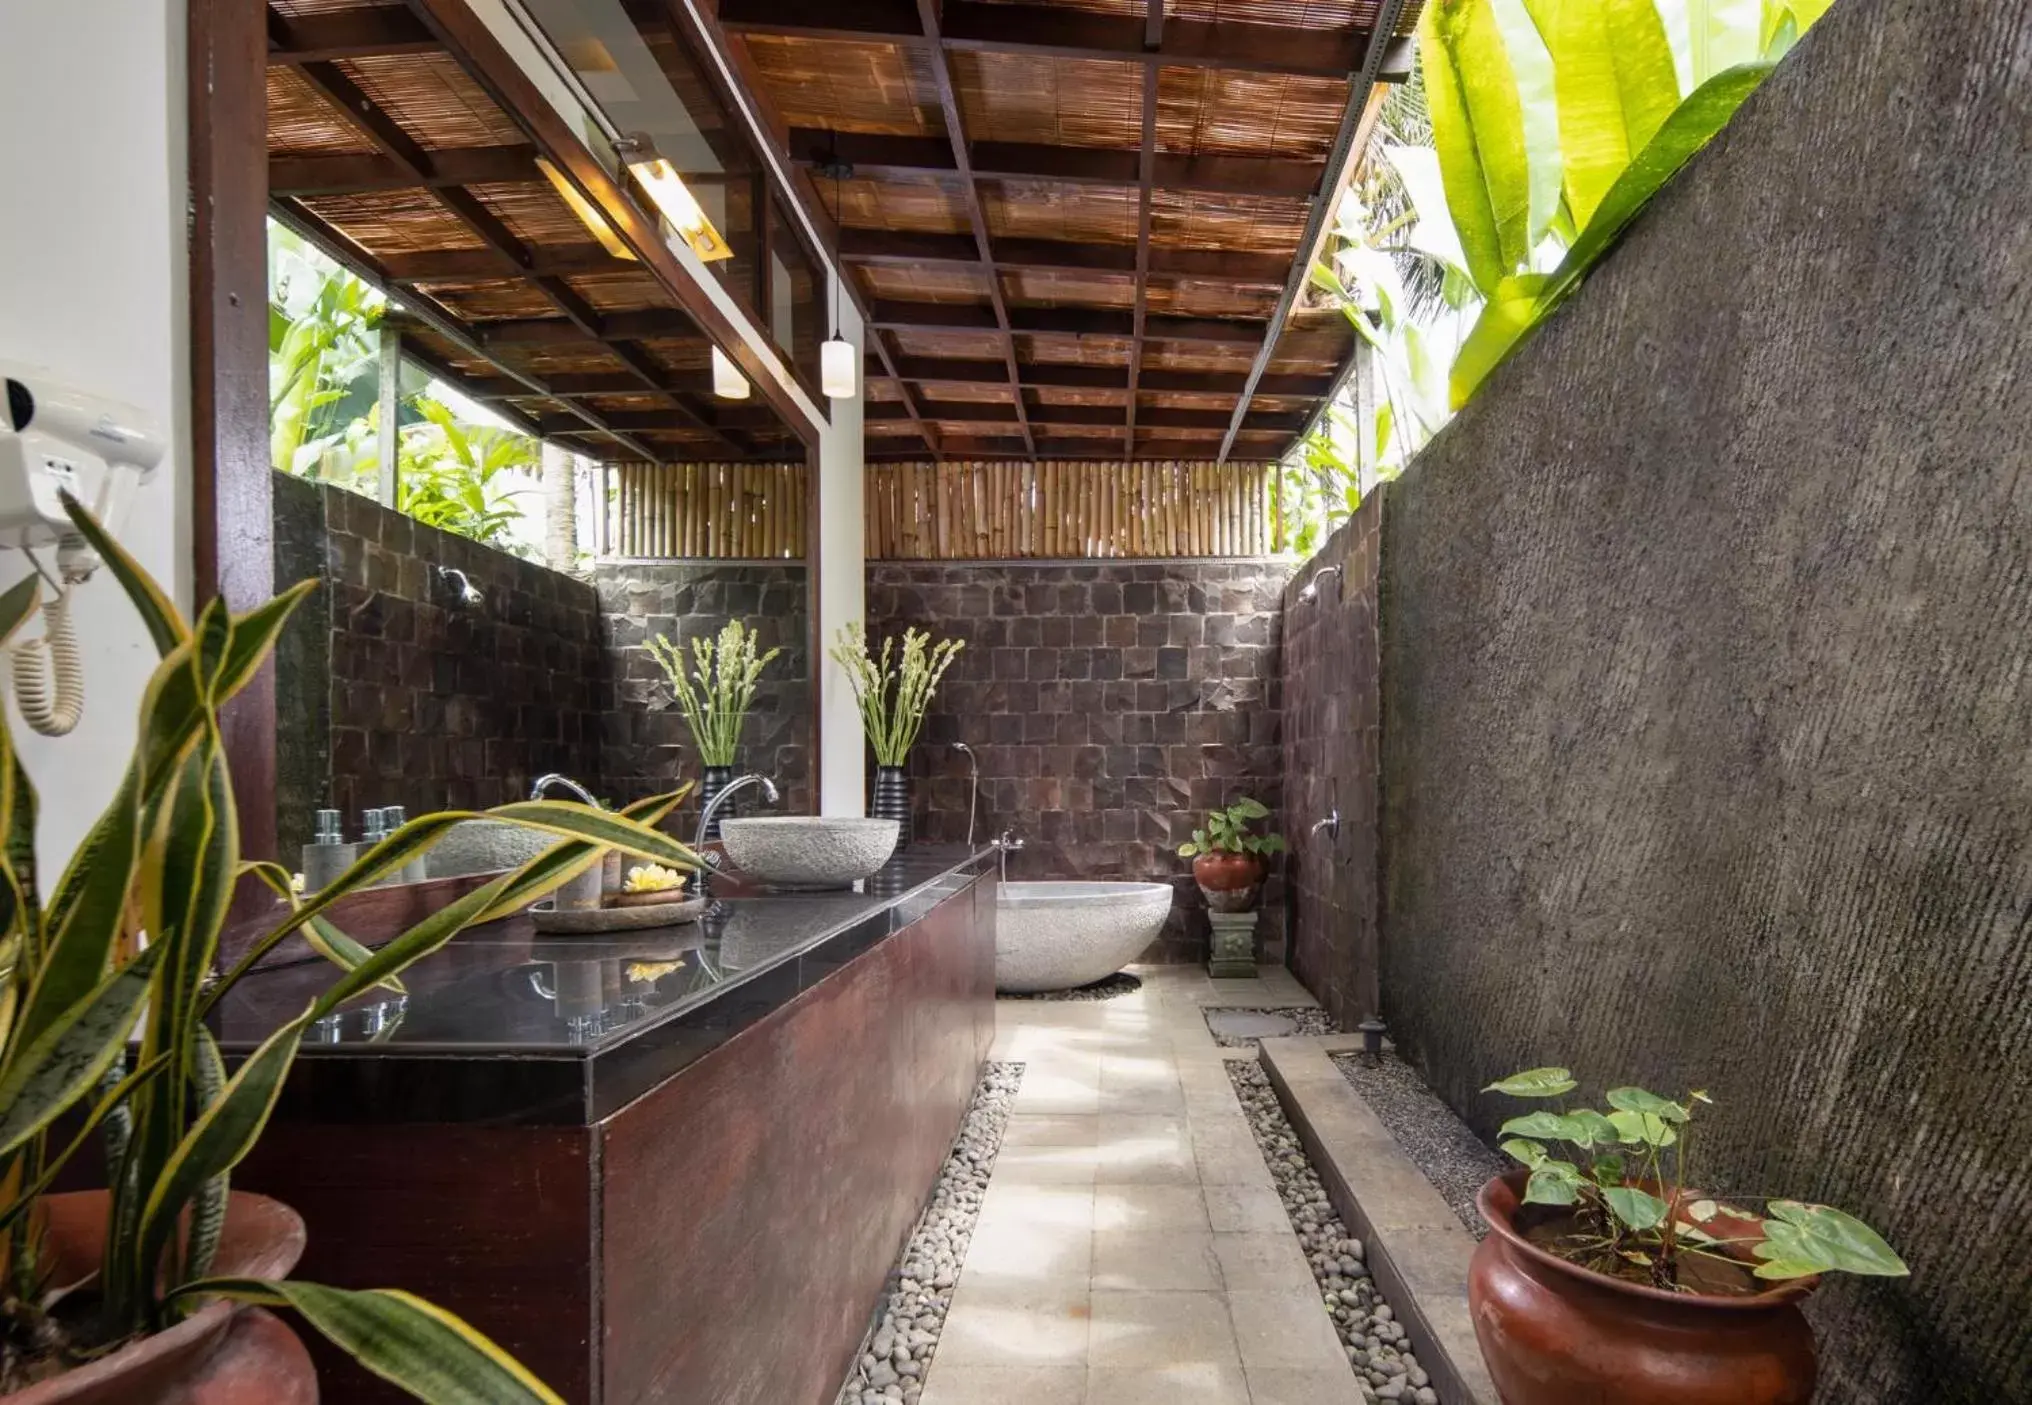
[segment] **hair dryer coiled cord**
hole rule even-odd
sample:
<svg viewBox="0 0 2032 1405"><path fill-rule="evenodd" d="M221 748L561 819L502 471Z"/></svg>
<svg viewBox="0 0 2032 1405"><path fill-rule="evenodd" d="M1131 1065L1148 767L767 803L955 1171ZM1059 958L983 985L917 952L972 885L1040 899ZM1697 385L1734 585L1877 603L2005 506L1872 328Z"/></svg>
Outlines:
<svg viewBox="0 0 2032 1405"><path fill-rule="evenodd" d="M67 580L54 599L44 604L45 628L42 638L18 642L8 649L17 704L24 720L35 732L47 736L64 736L73 730L82 716L84 694L84 669L75 623L70 614L73 586Z"/></svg>

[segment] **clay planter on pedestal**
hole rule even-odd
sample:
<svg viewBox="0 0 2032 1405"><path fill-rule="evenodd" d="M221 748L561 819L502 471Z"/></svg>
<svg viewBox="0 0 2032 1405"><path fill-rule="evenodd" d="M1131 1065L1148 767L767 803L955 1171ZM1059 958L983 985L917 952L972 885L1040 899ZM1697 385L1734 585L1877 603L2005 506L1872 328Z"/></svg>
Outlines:
<svg viewBox="0 0 2032 1405"><path fill-rule="evenodd" d="M1224 913L1248 912L1255 907L1263 875L1262 862L1256 855L1216 850L1199 855L1193 862L1193 875L1211 910Z"/></svg>
<svg viewBox="0 0 2032 1405"><path fill-rule="evenodd" d="M1726 1297L1673 1293L1597 1274L1528 1243L1515 1224L1528 1171L1520 1169L1486 1183L1477 1200L1491 1231L1473 1255L1469 1276L1469 1302L1476 1335L1504 1405L1807 1405L1814 1392L1816 1369L1812 1334L1798 1304L1818 1283L1817 1277L1786 1281L1753 1296Z"/></svg>
<svg viewBox="0 0 2032 1405"><path fill-rule="evenodd" d="M166 1331L139 1340L99 1360L0 1398L0 1405L317 1405L319 1385L309 1356L290 1328L264 1310L218 1299ZM303 1221L290 1207L258 1195L233 1192L211 1275L282 1279L296 1263L306 1243ZM70 1283L83 1278L99 1265L110 1202L106 1191L89 1191L44 1196L52 1283Z"/></svg>

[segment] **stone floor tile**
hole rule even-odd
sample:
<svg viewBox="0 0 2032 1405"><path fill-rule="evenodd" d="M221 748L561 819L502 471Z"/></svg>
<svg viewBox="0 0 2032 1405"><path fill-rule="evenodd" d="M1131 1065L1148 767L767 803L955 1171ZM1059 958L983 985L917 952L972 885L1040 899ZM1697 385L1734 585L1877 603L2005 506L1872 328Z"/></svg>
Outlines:
<svg viewBox="0 0 2032 1405"><path fill-rule="evenodd" d="M1080 1366L974 1366L954 1365L935 1356L920 1405L1082 1405L1087 1397L1089 1372Z"/></svg>
<svg viewBox="0 0 2032 1405"><path fill-rule="evenodd" d="M1211 1226L1216 1233L1291 1233L1290 1220L1276 1192L1259 1185L1242 1184L1204 1188L1204 1198Z"/></svg>
<svg viewBox="0 0 2032 1405"><path fill-rule="evenodd" d="M965 1276L955 1292L933 1360L932 1376L952 1366L1080 1366L1087 1363L1091 1308L1086 1282L1004 1283Z"/></svg>
<svg viewBox="0 0 2032 1405"><path fill-rule="evenodd" d="M993 1173L993 1185L1092 1185L1100 1166L1100 1152L1092 1145L1037 1145L1011 1146L1005 1143L998 1154Z"/></svg>
<svg viewBox="0 0 2032 1405"><path fill-rule="evenodd" d="M1250 1400L1246 1377L1241 1369L1224 1363L1201 1362L1147 1367L1089 1367L1085 1405L1249 1405Z"/></svg>
<svg viewBox="0 0 2032 1405"><path fill-rule="evenodd" d="M1223 1288L1210 1232L1193 1230L1129 1231L1097 1230L1093 1236L1091 1280L1095 1291L1212 1292Z"/></svg>
<svg viewBox="0 0 2032 1405"><path fill-rule="evenodd" d="M1308 1291L1316 1284L1298 1239L1288 1228L1268 1233L1225 1233L1212 1235L1211 1247L1221 1270L1223 1288L1228 1291Z"/></svg>
<svg viewBox="0 0 2032 1405"><path fill-rule="evenodd" d="M1012 1219L977 1226L959 1275L963 1283L978 1279L1005 1282L1059 1282L1085 1284L1091 1273L1093 1233L1087 1226L1031 1223Z"/></svg>
<svg viewBox="0 0 2032 1405"><path fill-rule="evenodd" d="M1015 1114L1009 1118L1005 1128L1002 1146L1004 1150L1013 1147L1038 1146L1095 1146L1100 1124L1098 1116L1035 1114Z"/></svg>
<svg viewBox="0 0 2032 1405"><path fill-rule="evenodd" d="M1096 1231L1210 1230L1207 1205L1198 1186L1132 1184L1128 1185L1098 1185L1093 1192L1092 1223Z"/></svg>
<svg viewBox="0 0 2032 1405"><path fill-rule="evenodd" d="M977 1228L997 1227L1005 1223L1037 1229L1092 1230L1094 1214L1094 1191L1088 1187L1026 1185L993 1178L983 1198Z"/></svg>
<svg viewBox="0 0 2032 1405"><path fill-rule="evenodd" d="M1098 1118L1096 1179L1099 1184L1146 1184L1197 1185L1198 1173L1186 1118L1176 1114L1103 1114Z"/></svg>
<svg viewBox="0 0 2032 1405"><path fill-rule="evenodd" d="M1195 1144L1194 1153L1199 1180L1204 1186L1231 1185L1255 1185L1274 1188L1274 1182L1256 1144L1252 1140L1248 1143L1230 1142Z"/></svg>
<svg viewBox="0 0 2032 1405"><path fill-rule="evenodd" d="M1273 1290L1230 1290L1226 1296L1242 1361L1249 1366L1323 1369L1345 1361L1345 1354L1315 1285L1309 1284L1296 1288Z"/></svg>
<svg viewBox="0 0 2032 1405"><path fill-rule="evenodd" d="M1304 1369L1248 1367L1245 1371L1250 1390L1251 1405L1351 1405L1360 1398L1352 1370L1344 1363L1332 1369ZM934 1405L927 1392L924 1405Z"/></svg>
<svg viewBox="0 0 2032 1405"><path fill-rule="evenodd" d="M1237 1344L1225 1301L1215 1292L1113 1292L1096 1290L1092 1295L1089 1364L1104 1367L1168 1367L1197 1362L1237 1364Z"/></svg>

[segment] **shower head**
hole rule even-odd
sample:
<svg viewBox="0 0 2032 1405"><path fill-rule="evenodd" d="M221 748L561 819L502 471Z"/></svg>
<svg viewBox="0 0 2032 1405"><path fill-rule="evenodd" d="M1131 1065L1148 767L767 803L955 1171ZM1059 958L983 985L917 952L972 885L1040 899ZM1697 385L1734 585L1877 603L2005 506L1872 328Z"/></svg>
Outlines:
<svg viewBox="0 0 2032 1405"><path fill-rule="evenodd" d="M484 595L471 581L465 572L455 568L440 565L437 569L440 577L452 585L457 595L459 603L469 607L477 607L484 604Z"/></svg>
<svg viewBox="0 0 2032 1405"><path fill-rule="evenodd" d="M1297 597L1299 601L1309 603L1318 599L1320 581L1329 575L1339 576L1343 569L1338 563L1320 567L1299 591Z"/></svg>

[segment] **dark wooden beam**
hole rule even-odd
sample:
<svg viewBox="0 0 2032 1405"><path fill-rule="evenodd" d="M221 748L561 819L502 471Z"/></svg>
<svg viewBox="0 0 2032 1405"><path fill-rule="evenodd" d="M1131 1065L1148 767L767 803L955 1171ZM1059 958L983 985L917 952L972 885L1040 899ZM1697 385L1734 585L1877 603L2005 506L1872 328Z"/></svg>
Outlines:
<svg viewBox="0 0 2032 1405"><path fill-rule="evenodd" d="M918 383L991 384L1007 385L1003 362L931 357L900 358L895 366L900 379ZM1019 371L1025 386L1127 390L1128 380L1125 367L1020 362ZM1172 371L1144 368L1138 385L1143 392L1234 396L1244 389L1247 378L1243 372ZM1327 394L1336 382L1333 376L1280 374L1261 377L1257 393L1297 397L1314 397ZM883 376L883 369L870 366L868 375Z"/></svg>
<svg viewBox="0 0 2032 1405"><path fill-rule="evenodd" d="M940 304L877 300L870 306L875 325L887 328L930 331L962 330L996 332L1001 328L991 308L970 304ZM1016 308L1009 310L1010 329L1018 333L1048 333L1130 339L1134 332L1132 315L1126 311L1085 308ZM1209 342L1256 346L1263 338L1263 322L1151 315L1146 318L1145 333L1147 340Z"/></svg>
<svg viewBox="0 0 2032 1405"><path fill-rule="evenodd" d="M471 323L471 330L481 346L569 344L583 340L583 334L567 318L518 318ZM666 309L648 310L609 314L601 321L606 336L631 341L696 337L696 327L684 313Z"/></svg>
<svg viewBox="0 0 2032 1405"><path fill-rule="evenodd" d="M1282 288L1291 268L1288 260L1275 255L1221 250L1159 247L1149 249L1147 267L1139 267L1139 245L1003 238L990 242L992 264L995 268L1114 273L1127 277L1148 276L1208 278L1239 286ZM932 264L984 269L976 241L966 235L842 228L840 232L840 258L849 263L915 267Z"/></svg>
<svg viewBox="0 0 2032 1405"><path fill-rule="evenodd" d="M952 73L951 61L940 41L942 19L941 0L915 0L922 37L930 49L930 62L948 139L968 214L979 262L988 267L988 288L1011 383L1019 379L1011 318L1000 276L995 270L988 222L973 173L966 125ZM1020 396L1012 403L1024 440L1034 448L1034 439Z"/></svg>
<svg viewBox="0 0 2032 1405"><path fill-rule="evenodd" d="M1032 460L1040 458L1080 460L1118 460L1112 439L1075 436L1039 437L1034 455L1018 436L947 437L943 445L948 458L971 460ZM1194 437L1171 437L1140 442L1133 457L1140 461L1213 461L1218 442L1217 434ZM905 446L871 447L865 455L869 463L919 462L925 459L924 452ZM1252 457L1267 460L1275 456L1267 452Z"/></svg>
<svg viewBox="0 0 2032 1405"><path fill-rule="evenodd" d="M950 50L1041 54L1049 57L1158 63L1163 65L1268 72L1344 80L1360 66L1366 34L1358 30L1331 30L1227 21L1166 20L1158 47L1149 48L1147 17L1095 14L1040 4L983 3L979 0L946 0L937 27L925 31L914 21L911 5L895 0L859 0L849 5L833 0L720 0L719 21L727 31L822 39L879 39L902 43L931 43Z"/></svg>
<svg viewBox="0 0 2032 1405"><path fill-rule="evenodd" d="M975 177L986 180L1016 179L1131 188L1139 186L1140 162L1136 152L1027 143L975 142L971 154ZM1275 195L1304 200L1318 187L1323 164L1275 157L1158 155L1152 177L1157 188L1196 193ZM913 178L957 176L949 144L941 138L851 133L800 128L790 131L791 152L802 162L812 167L839 159L861 175Z"/></svg>
<svg viewBox="0 0 2032 1405"><path fill-rule="evenodd" d="M554 394L565 396L610 396L639 395L643 393L638 377L626 372L602 372L598 373L563 373L547 376L546 383ZM505 377L469 379L463 388L471 398L490 403L530 398L535 394L519 382ZM710 378L702 373L691 377L674 375L667 378L669 384L693 393L710 393Z"/></svg>
<svg viewBox="0 0 2032 1405"><path fill-rule="evenodd" d="M423 25L402 5L392 4L284 18L276 15L269 23L269 64L289 65L435 52L441 47Z"/></svg>
<svg viewBox="0 0 2032 1405"><path fill-rule="evenodd" d="M494 251L483 249L438 249L386 254L381 260L390 277L400 282L425 283L491 280L501 277L500 259ZM527 251L529 262L519 271L533 278L551 278L639 270L640 265L614 258L598 244L530 246Z"/></svg>
<svg viewBox="0 0 2032 1405"><path fill-rule="evenodd" d="M505 146L443 149L429 153L429 170L424 174L386 156L360 154L278 157L268 162L268 188L272 198L379 192L413 187L420 183L447 186L542 180L533 148L522 144Z"/></svg>
<svg viewBox="0 0 2032 1405"><path fill-rule="evenodd" d="M1144 356L1147 328L1147 296L1152 263L1152 216L1159 68L1148 64L1143 71L1139 157L1139 204L1137 242L1134 250L1136 277L1132 316L1131 346L1127 366L1128 395L1126 403L1124 457L1134 457L1138 407L1136 394ZM1146 42L1154 47L1163 30L1162 0L1148 0Z"/></svg>
<svg viewBox="0 0 2032 1405"><path fill-rule="evenodd" d="M1029 404L1026 412L1030 424L1103 427L1128 435L1120 407L1105 405ZM1017 424L1016 408L1013 402L923 401L918 408L926 418L947 423ZM1145 406L1140 413L1138 423L1152 428L1197 431L1216 437L1228 426L1231 417L1223 411ZM1245 419L1245 433L1295 433L1305 423L1305 414L1294 412L1254 412ZM900 408L880 401L865 406L864 415L869 423L892 423L907 417ZM616 427L633 428L655 427L646 419L639 423L629 415L612 415Z"/></svg>

